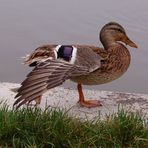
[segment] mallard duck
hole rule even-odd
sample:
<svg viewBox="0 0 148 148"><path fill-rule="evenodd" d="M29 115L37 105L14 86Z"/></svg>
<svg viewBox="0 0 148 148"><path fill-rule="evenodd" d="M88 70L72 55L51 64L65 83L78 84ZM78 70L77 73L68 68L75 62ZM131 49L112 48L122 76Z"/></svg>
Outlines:
<svg viewBox="0 0 148 148"><path fill-rule="evenodd" d="M46 45L38 48L31 54L27 57L25 63L31 66L35 66L35 68L28 74L26 79L22 82L17 94L15 97L17 99L14 104L17 108L26 103L30 103L31 101L35 100L37 104L40 104L41 98L43 93L50 89L60 85L66 80L69 79L77 83L77 85L79 96L79 101L80 105L88 108L93 107L102 106L101 102L97 100L86 100L83 94L82 85L98 85L110 82L118 78L126 72L130 64L131 57L129 51L125 45L128 45L132 47L137 48L137 46L134 42L130 40L126 33L124 28L119 24L115 22L110 22L103 27L100 32L100 40L105 48L103 48L87 45Z"/></svg>

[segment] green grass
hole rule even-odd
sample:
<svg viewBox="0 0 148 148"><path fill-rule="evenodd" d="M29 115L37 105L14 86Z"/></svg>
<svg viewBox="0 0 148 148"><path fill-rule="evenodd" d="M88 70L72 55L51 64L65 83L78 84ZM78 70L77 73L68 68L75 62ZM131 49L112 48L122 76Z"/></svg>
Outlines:
<svg viewBox="0 0 148 148"><path fill-rule="evenodd" d="M121 109L117 114L112 115L104 120L103 121L99 120L99 116L97 121L93 122L87 121L80 121L79 119L73 118L68 115L66 111L49 109L42 111L38 108L33 108L35 109L28 108L16 111L14 110L8 110L8 106L3 104L0 108L0 147L13 147L19 148L23 147L46 148L54 147L58 148L64 147L71 148L75 147L80 148L90 147L110 148L131 147L131 148L135 147L139 148L139 147L143 148L148 147L148 120L144 119L142 115L138 113L130 113L125 111Z"/></svg>

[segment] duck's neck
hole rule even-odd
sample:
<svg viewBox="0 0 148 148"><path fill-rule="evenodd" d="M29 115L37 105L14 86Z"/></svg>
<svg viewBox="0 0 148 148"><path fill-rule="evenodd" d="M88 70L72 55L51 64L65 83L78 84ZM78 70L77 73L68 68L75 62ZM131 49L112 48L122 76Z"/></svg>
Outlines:
<svg viewBox="0 0 148 148"><path fill-rule="evenodd" d="M100 34L100 41L101 41L103 45L106 50L110 48L112 46L118 44L115 39L116 38L113 38L111 34L107 33L103 33L105 34Z"/></svg>

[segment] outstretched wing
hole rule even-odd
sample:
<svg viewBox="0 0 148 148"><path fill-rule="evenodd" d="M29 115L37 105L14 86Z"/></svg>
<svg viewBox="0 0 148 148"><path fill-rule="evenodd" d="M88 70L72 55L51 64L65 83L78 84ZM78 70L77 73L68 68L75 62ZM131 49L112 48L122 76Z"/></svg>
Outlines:
<svg viewBox="0 0 148 148"><path fill-rule="evenodd" d="M22 82L22 86L19 88L18 93L15 97L17 99L14 104L15 105L17 105L16 108L20 107L22 105L27 102L30 102L41 96L45 91L51 88L61 85L65 80L75 76L86 75L91 72L87 67L83 66L79 66L72 64L69 63L59 59L57 60L48 60L39 64L28 74L26 79ZM95 70L94 68L93 70Z"/></svg>

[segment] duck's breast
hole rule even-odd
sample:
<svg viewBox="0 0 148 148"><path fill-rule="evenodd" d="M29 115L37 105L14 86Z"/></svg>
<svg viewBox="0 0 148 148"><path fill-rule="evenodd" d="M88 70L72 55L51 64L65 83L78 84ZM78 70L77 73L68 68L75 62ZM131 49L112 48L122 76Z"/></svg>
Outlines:
<svg viewBox="0 0 148 148"><path fill-rule="evenodd" d="M130 64L131 57L129 52L127 48L121 45L121 46L114 48L109 50L108 57L105 59L101 61L101 67L85 76L81 76L73 78L72 77L72 81L74 81L78 83L81 83L85 85L97 85L107 83L112 81L122 76L127 70Z"/></svg>

